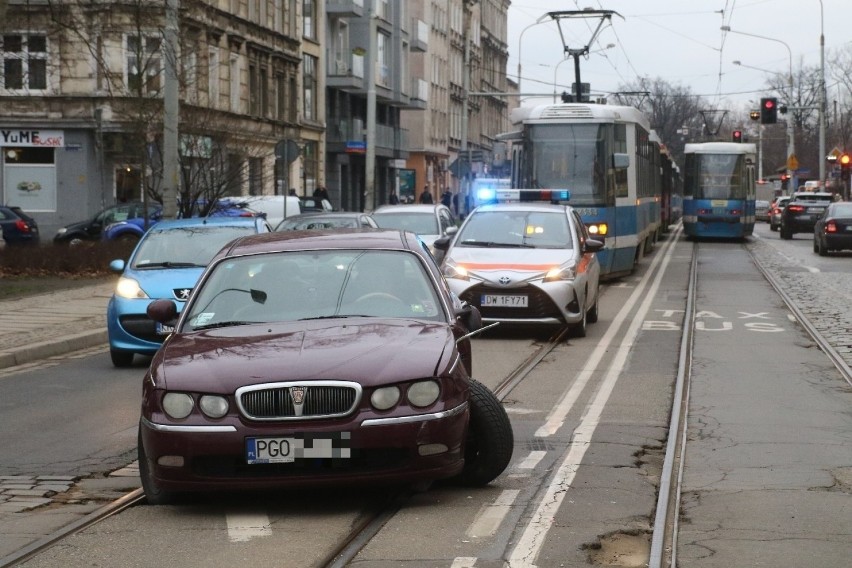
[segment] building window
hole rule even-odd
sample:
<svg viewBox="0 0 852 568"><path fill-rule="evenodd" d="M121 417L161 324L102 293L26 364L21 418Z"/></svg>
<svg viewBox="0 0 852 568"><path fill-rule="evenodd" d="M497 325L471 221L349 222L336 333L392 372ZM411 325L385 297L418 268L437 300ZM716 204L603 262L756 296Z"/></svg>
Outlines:
<svg viewBox="0 0 852 568"><path fill-rule="evenodd" d="M276 91L275 96L275 107L276 113L275 118L278 120L287 120L287 103L286 78L283 72L275 75L275 87Z"/></svg>
<svg viewBox="0 0 852 568"><path fill-rule="evenodd" d="M239 56L236 54L232 54L230 60L230 110L233 112L240 112L240 65Z"/></svg>
<svg viewBox="0 0 852 568"><path fill-rule="evenodd" d="M377 31L377 40L376 73L375 82L385 87L390 88L390 67L389 63L390 57L390 37L382 32Z"/></svg>
<svg viewBox="0 0 852 568"><path fill-rule="evenodd" d="M262 195L263 183L263 158L249 158L249 195L255 196Z"/></svg>
<svg viewBox="0 0 852 568"><path fill-rule="evenodd" d="M298 109L298 99L297 80L295 76L291 76L289 80L289 87L288 91L289 101L289 121L296 122L298 119L297 113Z"/></svg>
<svg viewBox="0 0 852 568"><path fill-rule="evenodd" d="M134 95L156 94L160 91L162 78L161 49L161 41L159 36L127 36L125 45L126 49L127 73L126 85L129 92Z"/></svg>
<svg viewBox="0 0 852 568"><path fill-rule="evenodd" d="M0 37L0 51L3 60L2 75L0 79L0 85L7 90L47 90L47 39L45 34L5 34Z"/></svg>
<svg viewBox="0 0 852 568"><path fill-rule="evenodd" d="M318 88L317 65L317 58L310 55L305 54L303 58L303 82L304 118L307 120L317 120L317 104Z"/></svg>
<svg viewBox="0 0 852 568"><path fill-rule="evenodd" d="M217 108L219 103L219 68L220 64L219 59L219 50L218 46L210 46L208 49L208 103L210 107Z"/></svg>
<svg viewBox="0 0 852 568"><path fill-rule="evenodd" d="M306 141L302 150L303 170L304 174L303 183L303 187L306 195L311 195L318 186L318 174L319 170L318 149L318 143L314 141Z"/></svg>
<svg viewBox="0 0 852 568"><path fill-rule="evenodd" d="M288 35L293 38L298 37L298 32L297 5L297 0L288 0L288 16L287 20L288 24Z"/></svg>
<svg viewBox="0 0 852 568"><path fill-rule="evenodd" d="M303 11L302 17L303 21L303 36L310 39L317 39L317 34L316 25L317 21L316 16L316 4L315 0L304 0L302 5Z"/></svg>

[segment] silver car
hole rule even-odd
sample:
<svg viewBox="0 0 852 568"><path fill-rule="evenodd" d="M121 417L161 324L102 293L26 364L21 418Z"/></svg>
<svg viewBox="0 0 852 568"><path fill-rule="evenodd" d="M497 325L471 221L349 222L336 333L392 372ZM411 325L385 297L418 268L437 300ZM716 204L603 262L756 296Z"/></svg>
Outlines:
<svg viewBox="0 0 852 568"><path fill-rule="evenodd" d="M546 203L506 203L480 206L469 215L453 239L437 239L435 248L447 249L442 269L452 291L462 300L478 308L484 321L523 325L566 325L571 327L574 336L585 336L587 322L594 323L598 318L600 267L595 253L605 245L601 242L590 238L580 217L571 206Z"/></svg>
<svg viewBox="0 0 852 568"><path fill-rule="evenodd" d="M455 216L449 208L442 204L399 204L382 206L373 211L371 215L380 228L387 229L407 230L415 233L427 244L435 257L440 261L442 253L434 248L433 244L436 239L454 234L458 228Z"/></svg>

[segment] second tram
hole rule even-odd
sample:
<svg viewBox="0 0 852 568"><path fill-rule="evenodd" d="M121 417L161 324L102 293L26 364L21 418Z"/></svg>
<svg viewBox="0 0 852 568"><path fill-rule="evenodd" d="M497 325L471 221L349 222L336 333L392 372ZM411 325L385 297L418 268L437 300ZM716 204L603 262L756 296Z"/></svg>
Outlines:
<svg viewBox="0 0 852 568"><path fill-rule="evenodd" d="M684 151L684 180L683 225L685 234L692 238L742 238L752 235L755 221L756 177L755 173L756 149L754 144L727 142L686 143Z"/></svg>

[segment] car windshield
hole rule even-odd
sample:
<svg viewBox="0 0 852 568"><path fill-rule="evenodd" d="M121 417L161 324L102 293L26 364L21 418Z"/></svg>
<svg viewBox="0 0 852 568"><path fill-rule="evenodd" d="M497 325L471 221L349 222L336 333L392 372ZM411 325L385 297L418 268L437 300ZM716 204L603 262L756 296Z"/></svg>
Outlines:
<svg viewBox="0 0 852 568"><path fill-rule="evenodd" d="M431 212L401 212L387 213L375 212L373 217L380 228L410 231L420 235L437 235L441 233L436 216Z"/></svg>
<svg viewBox="0 0 852 568"><path fill-rule="evenodd" d="M356 228L360 226L356 217L336 217L332 218L320 217L311 217L313 218L292 219L287 219L281 222L276 229L276 231L306 230L323 229L348 228Z"/></svg>
<svg viewBox="0 0 852 568"><path fill-rule="evenodd" d="M331 250L327 251L298 251L230 258L217 264L203 283L192 305L187 307L187 317L184 331L248 324L351 317L371 317L421 319L436 321L446 321L434 284L417 255L403 251Z"/></svg>
<svg viewBox="0 0 852 568"><path fill-rule="evenodd" d="M462 228L454 242L456 246L548 248L571 249L572 245L567 218L564 213L556 211L493 211L476 211Z"/></svg>
<svg viewBox="0 0 852 568"><path fill-rule="evenodd" d="M159 228L155 227L148 231L135 253L131 264L132 268L153 268L191 266L206 266L217 252L230 241L256 232L253 225L230 226L198 225L194 226Z"/></svg>

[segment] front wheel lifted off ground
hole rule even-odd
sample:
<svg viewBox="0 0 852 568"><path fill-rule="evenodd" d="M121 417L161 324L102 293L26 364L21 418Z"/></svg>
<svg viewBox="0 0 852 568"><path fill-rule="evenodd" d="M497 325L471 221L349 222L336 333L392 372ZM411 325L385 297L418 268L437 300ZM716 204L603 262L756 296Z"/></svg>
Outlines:
<svg viewBox="0 0 852 568"><path fill-rule="evenodd" d="M456 479L459 483L469 486L484 486L500 475L506 468L511 460L514 442L511 424L505 409L495 395L486 387L477 381L470 380L470 420L466 442L464 468Z"/></svg>

